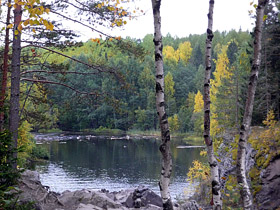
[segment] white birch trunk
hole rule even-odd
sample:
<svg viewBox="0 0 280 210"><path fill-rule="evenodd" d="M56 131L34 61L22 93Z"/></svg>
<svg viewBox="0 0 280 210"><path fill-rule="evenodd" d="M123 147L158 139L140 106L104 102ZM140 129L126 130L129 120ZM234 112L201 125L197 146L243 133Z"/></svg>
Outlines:
<svg viewBox="0 0 280 210"><path fill-rule="evenodd" d="M246 101L245 110L242 123L240 130L240 137L238 145L237 164L237 180L239 184L240 188L240 192L242 200L242 204L244 209L253 209L253 204L252 197L248 183L246 177L246 166L245 162L246 158L246 147L251 123L253 108L255 93L257 84L258 76L258 72L260 67L261 59L261 46L262 26L263 22L264 10L266 4L269 0L258 0L257 13L255 30L254 49L254 55L249 82L247 93L247 97Z"/></svg>
<svg viewBox="0 0 280 210"><path fill-rule="evenodd" d="M211 177L212 195L212 199L211 204L213 205L213 209L221 209L222 207L221 193L220 191L221 187L220 183L218 167L218 163L214 155L213 143L211 139L210 132L210 103L211 105L210 96L210 86L211 64L211 54L213 34L212 29L213 22L213 18L214 0L210 0L209 2L208 25L207 32L205 62L206 66L205 70L204 91L204 137L205 143L207 147L208 156L208 160L211 170Z"/></svg>
<svg viewBox="0 0 280 210"><path fill-rule="evenodd" d="M173 207L169 190L170 179L172 170L172 159L170 149L170 134L167 114L166 114L165 110L164 89L164 79L163 60L162 51L163 47L162 44L161 25L160 8L161 4L161 0L152 0L152 4L154 21L154 34L155 56L156 80L156 103L157 113L159 117L161 133L162 142L160 146L160 149L162 156L161 164L162 166L161 174L159 183L160 191L163 203L163 209L169 210L173 210Z"/></svg>

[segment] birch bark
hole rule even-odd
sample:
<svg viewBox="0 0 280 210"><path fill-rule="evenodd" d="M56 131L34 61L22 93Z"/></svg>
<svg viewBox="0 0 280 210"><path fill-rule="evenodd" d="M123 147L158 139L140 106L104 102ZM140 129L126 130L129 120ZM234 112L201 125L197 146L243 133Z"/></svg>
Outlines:
<svg viewBox="0 0 280 210"><path fill-rule="evenodd" d="M18 29L18 27L21 21L22 14L22 10L21 6L16 4L16 8L14 10L14 31L13 35L12 52L12 58L11 85L11 92L10 103L9 124L9 129L12 134L13 146L15 148L17 148L18 129L19 125L19 109L20 81L20 67L21 45L21 33ZM18 154L14 153L14 158L16 158ZM16 168L16 164L15 163L14 168Z"/></svg>
<svg viewBox="0 0 280 210"><path fill-rule="evenodd" d="M213 21L214 0L209 0L208 26L207 31L205 60L205 64L206 68L205 69L204 92L204 137L205 143L207 147L208 160L211 170L211 177L212 197L213 201L210 203L213 205L213 209L221 209L222 207L221 193L220 190L221 187L219 178L218 163L214 155L213 143L211 139L210 132L210 103L211 105L210 96L210 86L211 64L211 56L212 44L212 40L214 36L212 31Z"/></svg>
<svg viewBox="0 0 280 210"><path fill-rule="evenodd" d="M249 133L250 129L253 109L254 100L258 78L258 74L260 66L261 60L261 45L262 27L264 14L264 10L268 0L258 0L257 13L256 20L256 24L254 32L255 36L254 43L254 56L252 65L251 70L251 74L249 80L245 109L242 124L240 130L240 136L238 145L237 162L237 180L239 184L240 188L240 192L242 200L242 204L244 209L253 209L253 205L252 196L250 190L249 185L246 178L246 147Z"/></svg>
<svg viewBox="0 0 280 210"><path fill-rule="evenodd" d="M169 190L170 179L172 170L172 160L170 148L170 134L167 114L166 114L165 110L164 89L164 79L163 60L162 51L163 47L162 43L161 26L161 19L160 12L161 0L152 0L152 4L154 21L154 34L155 56L156 82L156 106L160 124L162 142L160 146L160 150L162 155L161 165L162 165L160 180L159 185L162 199L163 203L163 209L172 210L173 208L172 202Z"/></svg>

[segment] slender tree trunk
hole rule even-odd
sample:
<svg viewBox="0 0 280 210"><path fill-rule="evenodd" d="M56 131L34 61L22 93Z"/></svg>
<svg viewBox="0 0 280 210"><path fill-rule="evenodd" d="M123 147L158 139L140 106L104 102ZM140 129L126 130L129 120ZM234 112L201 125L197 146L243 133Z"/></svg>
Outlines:
<svg viewBox="0 0 280 210"><path fill-rule="evenodd" d="M7 85L8 64L9 44L9 34L10 28L9 30L8 26L10 23L10 19L11 7L7 6L7 15L6 24L5 39L5 43L3 60L2 79L1 89L0 102L0 130L1 132L4 128L4 106L6 93ZM8 3L9 5L11 2L11 0L9 0Z"/></svg>
<svg viewBox="0 0 280 210"><path fill-rule="evenodd" d="M266 102L266 115L267 115L270 109L270 106L269 103L270 105L269 94L270 96L269 92L268 77L267 59L267 54L266 49L267 51L266 40L266 32L264 32L264 57L265 73L265 86Z"/></svg>
<svg viewBox="0 0 280 210"><path fill-rule="evenodd" d="M242 124L240 130L240 137L238 145L237 162L237 180L240 186L240 192L242 200L243 208L246 209L253 209L253 204L252 197L248 183L246 177L246 159L245 161L246 153L246 147L250 128L252 116L254 100L257 83L258 76L258 72L260 67L261 59L261 46L262 26L263 22L264 10L266 4L269 0L258 0L257 13L255 30L254 49L254 55L250 78L247 92L247 96L244 115Z"/></svg>
<svg viewBox="0 0 280 210"><path fill-rule="evenodd" d="M20 67L21 45L21 33L18 29L18 27L21 21L22 11L22 9L20 5L16 5L16 7L14 10L14 28L12 50L12 62L11 67L12 65L11 78L11 87L10 108L9 125L9 129L12 134L12 139L14 143L13 145L15 149L17 147L18 130L19 124L19 112L20 104L19 106L20 84ZM17 157L17 153L15 153L14 155L15 159ZM16 163L15 166L13 167L16 167Z"/></svg>
<svg viewBox="0 0 280 210"><path fill-rule="evenodd" d="M210 86L211 64L211 56L212 44L212 40L214 36L212 31L213 19L214 0L209 0L208 26L207 30L206 49L206 53L205 62L206 66L205 70L204 91L204 137L205 143L207 147L208 156L208 160L211 170L211 178L212 192L212 196L213 202L211 202L213 205L213 209L222 209L222 202L221 197L219 176L218 167L218 163L214 155L213 143L211 139L210 132L210 103L211 105L210 96Z"/></svg>
<svg viewBox="0 0 280 210"><path fill-rule="evenodd" d="M237 75L236 78L236 103L235 101L236 105L235 103L236 107L236 114L235 119L236 117L235 122L236 120L235 125L235 126L238 130L239 126L239 75Z"/></svg>
<svg viewBox="0 0 280 210"><path fill-rule="evenodd" d="M161 0L152 0L153 13L154 21L154 34L155 56L156 80L156 101L157 113L159 118L161 133L162 142L160 146L160 150L162 155L162 164L161 162L162 167L159 185L162 199L163 203L163 209L173 210L172 202L169 190L169 186L172 169L172 160L170 148L170 134L167 114L166 114L165 110L164 89L164 79L163 60L162 51L163 47L162 43L161 26L161 21L160 12Z"/></svg>

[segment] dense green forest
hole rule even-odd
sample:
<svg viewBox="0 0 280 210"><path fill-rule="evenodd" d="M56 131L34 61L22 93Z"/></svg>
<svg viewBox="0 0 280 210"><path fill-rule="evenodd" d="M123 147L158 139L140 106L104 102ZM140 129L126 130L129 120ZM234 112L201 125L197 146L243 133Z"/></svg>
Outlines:
<svg viewBox="0 0 280 210"><path fill-rule="evenodd" d="M28 83L23 84L25 91L29 93L29 98L24 108L23 117L32 125L34 130L56 128L71 131L81 131L87 129L95 129L100 127L113 128L125 130L133 129L146 130L159 128L155 107L155 96L154 89L155 85L153 47L153 35L146 35L143 40L135 40L127 38L123 41L125 45L105 40L97 43L90 40L78 47L71 47L64 49L63 53L85 62L94 62L100 65L107 64L109 68L116 69L117 74L104 72L97 74L91 74L91 69L84 65L68 59L62 56L52 55L40 49L35 52L42 64L42 72L33 72L32 68L37 69L38 67L32 67L24 74L26 78L33 77L57 82L73 88L78 91L60 85L35 83L35 85ZM204 70L204 64L205 34L203 35L191 35L185 38L179 38L168 36L163 38L164 47L163 51L165 60L165 81L167 112L174 130L184 132L195 131L199 134L202 121L199 108L201 102L202 85ZM236 99L238 103L238 107L242 107L244 98L243 87L246 83L246 77L250 69L251 45L251 35L247 32L237 31L221 32L216 31L213 43L214 54L213 59L214 68L213 81L217 86L217 101L215 105L220 112L216 114L231 113L231 122L239 123L242 110L236 113L237 106ZM256 122L260 123L265 118L265 114L260 116ZM227 110L220 110L226 104L230 105ZM124 47L131 47L131 52L124 51ZM226 91L223 84L231 84ZM47 72L57 70L57 74ZM35 100L42 102L38 104ZM27 96L23 95L23 100Z"/></svg>
<svg viewBox="0 0 280 210"><path fill-rule="evenodd" d="M148 131L157 131L161 129L162 141L160 150L171 169L162 167L162 171L172 172L172 163L169 150L170 134L193 134L204 138L207 147L209 166L196 161L188 174L189 180L200 179L198 187L202 190L212 185L212 202L217 195L224 199L225 206L240 206L240 199L245 201L247 189L248 206L252 207L250 190L256 202L255 196L262 188L262 173L270 165L279 160L280 80L280 44L279 1L258 0L258 4L250 3L256 10L256 16L251 12L252 18L257 20L253 32L238 30L212 32L208 27L205 34L192 34L185 37L174 37L169 34L156 40L152 34L148 34L142 39L112 37L90 26L96 24L108 27L120 27L126 24L126 19L132 13L120 6L120 0L113 4L109 1L87 2L55 1L54 6L36 1L8 1L0 7L6 10L7 20L1 32L4 43L1 47L1 58L0 130L1 134L0 208L13 198L5 195L17 181L20 172L17 168L26 166L29 159L36 158L35 153L45 153L36 147L31 132L62 131L93 132L97 130ZM87 27L100 34L100 38L93 38L85 42L75 42L77 34L64 28L53 18L49 17L45 19L44 15L51 13L62 16L65 20L72 20L63 14L68 6L77 4L81 17L89 17ZM158 57L163 58L164 75L156 73ZM256 93L248 91L259 79ZM163 96L163 102L155 99L159 91ZM163 46L156 55L155 48L162 42ZM86 20L72 21L85 26ZM164 89L157 81L164 78ZM155 104L163 110L161 118ZM211 66L207 66L207 56L211 58ZM211 71L210 80L205 77L207 71ZM249 166L244 163L249 159L254 162ZM158 10L159 15L160 6L152 8L154 13ZM206 191L200 193L205 201ZM209 85L209 96L205 89ZM254 107L252 114L247 110ZM13 31L13 41L9 36ZM221 209L221 204L213 204ZM248 186L246 177L251 180ZM211 0L209 8L215 3ZM206 97L212 102L207 104ZM167 128L164 132L162 124ZM262 35L262 40L256 39ZM93 13L95 18L90 19Z"/></svg>
<svg viewBox="0 0 280 210"><path fill-rule="evenodd" d="M52 55L41 49L34 51L37 56L36 60L42 62L34 67L27 66L28 70L23 74L27 78L42 78L43 83L23 83L23 93L29 93L29 99L25 105L23 113L23 119L28 121L32 126L34 130L57 128L69 131L81 131L87 129L95 129L101 127L125 130L133 129L144 130L158 129L158 122L155 107L155 98L154 89L155 85L153 55L153 35L146 35L143 40L134 40L128 37L121 43L102 40L100 44L90 40L77 47L66 47L62 52L67 55L85 62L93 62L99 65L105 65L117 72L110 73L104 72L97 74L92 72L90 68L83 64L73 61L62 56ZM173 37L169 35L163 38L164 47L163 51L164 57L166 100L167 111L173 131L201 133L202 117L201 113L203 105L202 98L204 73L205 41L206 34L193 35L183 38ZM250 69L250 61L252 54L251 40L252 36L249 32L233 31L227 32L215 31L213 43L213 73L212 77L213 89L213 106L219 123L225 127L233 127L239 124L245 99L244 88L247 84L247 79ZM257 109L254 114L254 125L261 124L266 115L266 111L274 108L279 118L279 98L276 92L268 98L263 99L261 93L256 101ZM267 75L263 69L260 76L260 81L264 83ZM260 85L260 91L268 91L271 89L264 85ZM58 84L46 84L50 79ZM268 68L277 75L276 68ZM27 94L22 94L23 101ZM129 46L130 51L123 50ZM72 88L58 85L60 83ZM25 53L30 55L30 49ZM37 71L38 67L42 70Z"/></svg>

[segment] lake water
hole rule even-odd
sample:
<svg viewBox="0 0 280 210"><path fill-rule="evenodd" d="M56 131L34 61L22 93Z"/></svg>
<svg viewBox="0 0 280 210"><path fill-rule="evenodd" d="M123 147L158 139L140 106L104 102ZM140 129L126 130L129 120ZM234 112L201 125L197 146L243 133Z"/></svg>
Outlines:
<svg viewBox="0 0 280 210"><path fill-rule="evenodd" d="M36 170L40 173L40 177L43 184L49 186L51 191L61 192L66 190L91 189L95 190L106 189L110 191L117 191L144 185L159 193L158 184L161 165L160 164L161 155L159 150L160 140L154 139L120 139L114 140L107 138L79 136L66 141L52 141L44 142L41 146L48 148L50 152L50 161L36 166ZM172 140L171 148L173 157L173 171L170 189L173 198L182 196L186 190L192 192L194 187L186 181L188 169L192 165L192 161L196 159L205 161L199 154L203 148L177 148L177 146L183 146L188 145L184 141L178 140Z"/></svg>

